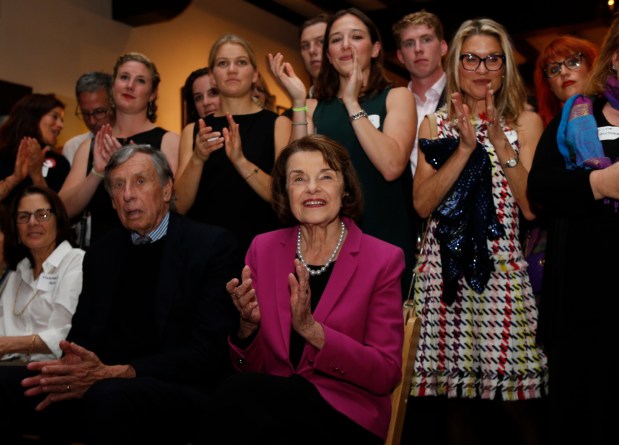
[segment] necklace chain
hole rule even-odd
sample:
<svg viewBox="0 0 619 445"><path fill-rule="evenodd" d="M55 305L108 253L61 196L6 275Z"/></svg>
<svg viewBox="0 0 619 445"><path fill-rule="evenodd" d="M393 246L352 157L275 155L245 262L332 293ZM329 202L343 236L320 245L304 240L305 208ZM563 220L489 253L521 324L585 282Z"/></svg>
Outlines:
<svg viewBox="0 0 619 445"><path fill-rule="evenodd" d="M346 230L345 225L343 221L340 222L341 230L339 238L334 250L331 255L327 261L320 269L316 270L311 269L305 260L302 254L301 247L301 230L299 226L297 238L297 247L296 252L299 259L311 276L316 276L321 274L325 272L328 267L334 260L342 245L344 238Z"/></svg>
<svg viewBox="0 0 619 445"><path fill-rule="evenodd" d="M32 296L26 303L21 310L17 311L16 309L17 305L17 301L19 294L20 289L23 281L24 280L20 279L16 293L15 292L15 297L13 305L13 314L16 316L22 316L30 304L36 297L39 293L41 289L37 289Z"/></svg>

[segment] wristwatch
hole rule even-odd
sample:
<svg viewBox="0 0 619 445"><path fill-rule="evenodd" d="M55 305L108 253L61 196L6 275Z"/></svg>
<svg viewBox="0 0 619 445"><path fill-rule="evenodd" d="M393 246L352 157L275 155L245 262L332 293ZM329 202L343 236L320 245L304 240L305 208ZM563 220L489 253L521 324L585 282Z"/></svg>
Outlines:
<svg viewBox="0 0 619 445"><path fill-rule="evenodd" d="M501 165L505 168L513 168L517 166L519 162L519 157L517 153L516 153L515 157L508 160L504 163Z"/></svg>

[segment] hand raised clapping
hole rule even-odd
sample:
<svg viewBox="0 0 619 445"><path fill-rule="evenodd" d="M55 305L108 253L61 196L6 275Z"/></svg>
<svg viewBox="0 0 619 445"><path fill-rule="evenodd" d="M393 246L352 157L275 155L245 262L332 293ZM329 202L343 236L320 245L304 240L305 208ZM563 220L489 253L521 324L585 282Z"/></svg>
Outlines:
<svg viewBox="0 0 619 445"><path fill-rule="evenodd" d="M93 166L96 171L102 173L107 165L113 153L120 149L122 145L120 143L116 138L112 136L112 127L108 124L104 124L95 136L94 150L93 155Z"/></svg>
<svg viewBox="0 0 619 445"><path fill-rule="evenodd" d="M294 103L304 102L307 96L307 92L306 87L302 80L296 75L292 66L290 63L284 61L283 55L279 52L274 56L269 53L268 57L271 71L277 80L286 90L292 99Z"/></svg>
<svg viewBox="0 0 619 445"><path fill-rule="evenodd" d="M203 119L199 119L198 122L199 129L195 141L193 155L203 162L206 162L209 158L211 153L223 147L224 145L224 141L220 132L213 131L212 127L206 125Z"/></svg>
<svg viewBox="0 0 619 445"><path fill-rule="evenodd" d="M245 266L242 271L241 280L235 278L229 281L226 285L226 289L230 295L234 304L239 312L241 320L238 334L236 335L240 338L245 338L249 336L258 329L261 317L255 290L253 288L251 277L251 271L249 266Z"/></svg>

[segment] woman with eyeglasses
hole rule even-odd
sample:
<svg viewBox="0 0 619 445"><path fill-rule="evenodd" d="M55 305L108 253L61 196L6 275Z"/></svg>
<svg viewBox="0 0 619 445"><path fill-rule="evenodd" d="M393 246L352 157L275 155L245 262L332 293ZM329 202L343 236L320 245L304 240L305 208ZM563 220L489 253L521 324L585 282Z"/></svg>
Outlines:
<svg viewBox="0 0 619 445"><path fill-rule="evenodd" d="M66 338L82 287L82 262L85 251L73 247L71 226L65 209L57 194L48 188L33 185L21 190L11 205L2 227L4 234L4 258L11 272L0 295L0 364L24 365L28 362L53 359L61 356L60 341ZM0 366L0 385L5 382L4 368Z"/></svg>
<svg viewBox="0 0 619 445"><path fill-rule="evenodd" d="M463 21L450 44L447 59L447 96L451 99L447 107L425 117L420 127L419 162L414 180L414 205L420 216L428 218L427 230L416 267L415 310L423 322L413 375L412 395L416 397L435 397L461 400L447 405L459 410L459 415L448 420L466 424L461 430L471 434L470 443L490 443L492 437L504 427L503 435L521 435L532 430L528 428L510 430L505 420L511 412L531 405L515 405L502 402L538 399L547 393L547 370L545 354L536 342L537 309L519 239L519 213L533 217L526 195L527 177L537 143L543 129L541 118L534 112L525 110L526 91L516 63L512 44L504 27L490 18ZM496 427L473 427L483 407L497 416ZM522 420L533 422L535 418L528 413ZM445 423L437 434L450 430Z"/></svg>
<svg viewBox="0 0 619 445"><path fill-rule="evenodd" d="M564 35L555 39L548 44L539 55L536 61L534 76L535 88L538 112L546 126L561 109L566 100L573 95L582 93L594 62L598 54L598 49L592 42L574 36Z"/></svg>
<svg viewBox="0 0 619 445"><path fill-rule="evenodd" d="M56 191L60 190L70 170L70 164L64 157L55 150L58 138L64 126L64 111L65 105L54 94L44 94L35 93L24 96L16 103L11 110L8 118L0 128L0 202L8 206L19 191L31 184L50 187Z"/></svg>
<svg viewBox="0 0 619 445"><path fill-rule="evenodd" d="M617 318L619 307L616 279L619 263L619 112L619 17L615 16L601 44L599 54L592 66L590 75L583 92L568 98L561 111L547 126L538 144L528 181L528 194L538 213L548 220L548 239L544 272L542 307L540 311L540 336L548 352L550 373L549 436L557 443L611 443L616 434L616 418L613 409L619 396L614 374L619 365Z"/></svg>
<svg viewBox="0 0 619 445"><path fill-rule="evenodd" d="M553 40L542 50L536 61L534 76L538 112L546 127L555 115L559 114L564 104L574 94L582 94L594 62L598 55L598 49L593 43L587 40L568 35L564 35ZM540 215L533 221L521 220L525 253L529 268L529 274L538 305L541 305L543 276L547 238L546 221Z"/></svg>

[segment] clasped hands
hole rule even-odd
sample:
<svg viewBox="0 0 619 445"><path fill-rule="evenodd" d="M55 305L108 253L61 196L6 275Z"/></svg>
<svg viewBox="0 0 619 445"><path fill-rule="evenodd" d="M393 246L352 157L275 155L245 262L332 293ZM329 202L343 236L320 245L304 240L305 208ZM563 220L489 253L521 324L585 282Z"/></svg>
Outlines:
<svg viewBox="0 0 619 445"><path fill-rule="evenodd" d="M42 168L46 153L50 150L49 146L42 148L36 138L29 137L22 138L18 147L14 170L13 174L19 183L29 175L35 184L39 183L42 178Z"/></svg>
<svg viewBox="0 0 619 445"><path fill-rule="evenodd" d="M310 338L317 328L322 331L320 324L314 320L311 310L311 292L309 282L309 273L299 260L294 259L295 273L288 274L288 283L290 291L290 303L292 328L308 341L313 342ZM260 309L252 281L250 268L246 265L242 271L241 280L235 278L226 283L226 289L230 295L233 302L240 314L241 320L238 334L238 338L247 338L258 329L261 318Z"/></svg>
<svg viewBox="0 0 619 445"><path fill-rule="evenodd" d="M455 110L457 119L455 124L458 129L460 136L460 142L470 151L474 150L477 144L476 129L471 120L471 110L469 105L463 103L462 94L458 92L453 94L451 99ZM488 137L492 145L496 147L500 141L508 141L500 125L494 125L500 122L494 103L494 92L491 84L489 83L486 88L485 100L486 106L485 112L487 117L488 122L487 129Z"/></svg>
<svg viewBox="0 0 619 445"><path fill-rule="evenodd" d="M47 408L50 404L58 401L81 398L90 387L99 380L117 377L134 377L135 373L132 367L125 365L108 366L102 363L96 354L74 343L64 340L59 344L64 354L62 358L48 361L32 362L27 365L28 370L40 372L39 374L22 380L22 386L26 387L25 396L33 396L47 394L43 400L36 407L37 412Z"/></svg>
<svg viewBox="0 0 619 445"><path fill-rule="evenodd" d="M278 52L274 56L269 53L268 58L271 71L279 83L286 89L294 104L304 103L307 96L307 91L304 82L296 75L292 65L288 62L284 62L284 56ZM359 63L358 49L354 46L350 46L350 50L352 55L352 63L349 72L342 76L347 84L343 87L342 102L348 107L355 107L359 108L358 99L361 93L365 89L363 72Z"/></svg>
<svg viewBox="0 0 619 445"><path fill-rule="evenodd" d="M213 131L212 127L206 125L203 119L198 119L199 128L194 145L194 156L202 162L206 162L213 152L220 149L225 146L226 155L234 165L241 161L244 157L242 150L240 133L239 132L239 124L236 123L230 113L226 113L226 118L228 122L228 128L223 128L222 132Z"/></svg>

